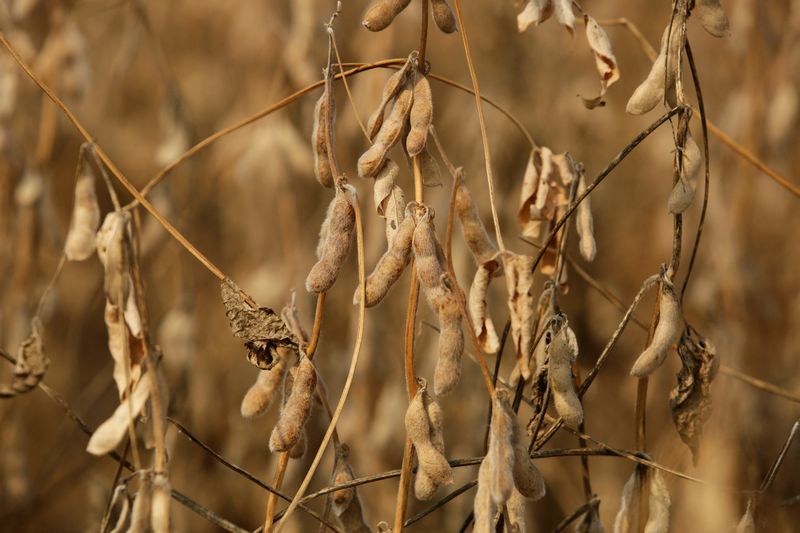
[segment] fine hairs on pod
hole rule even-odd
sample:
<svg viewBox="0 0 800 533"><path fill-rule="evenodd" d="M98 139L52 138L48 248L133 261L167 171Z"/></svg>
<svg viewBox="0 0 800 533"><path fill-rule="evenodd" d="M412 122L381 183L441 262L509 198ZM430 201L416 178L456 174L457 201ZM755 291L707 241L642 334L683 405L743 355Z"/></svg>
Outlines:
<svg viewBox="0 0 800 533"><path fill-rule="evenodd" d="M317 382L316 370L311 360L303 356L294 371L290 392L283 405L279 418L270 438L269 447L271 452L288 452L299 441L303 430L310 415L313 395Z"/></svg>
<svg viewBox="0 0 800 533"><path fill-rule="evenodd" d="M355 190L351 185L345 184L336 188L336 193L332 201L323 224L318 249L319 260L311 269L306 279L306 289L311 293L317 294L329 290L335 282L340 272L351 247L355 224L355 213L354 206Z"/></svg>
<svg viewBox="0 0 800 533"><path fill-rule="evenodd" d="M565 315L559 313L550 320L550 343L547 347L548 361L548 377L556 410L569 427L577 428L583 420L583 408L575 390L575 385L572 366L578 354L578 347L576 338L568 323Z"/></svg>
<svg viewBox="0 0 800 533"><path fill-rule="evenodd" d="M683 329L684 322L679 302L673 284L663 277L660 284L659 309L659 319L653 334L652 341L636 360L630 372L633 377L642 378L649 376L663 363L672 345L679 337Z"/></svg>

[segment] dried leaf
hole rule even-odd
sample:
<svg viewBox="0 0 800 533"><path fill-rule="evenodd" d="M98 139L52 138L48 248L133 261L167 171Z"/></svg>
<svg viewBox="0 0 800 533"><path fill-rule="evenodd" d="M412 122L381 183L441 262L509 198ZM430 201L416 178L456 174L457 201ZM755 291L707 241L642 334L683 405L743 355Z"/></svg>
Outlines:
<svg viewBox="0 0 800 533"><path fill-rule="evenodd" d="M511 325L511 334L516 350L517 365L525 381L530 378L529 360L533 346L532 331L534 308L535 303L532 289L533 281L533 270L534 258L529 256L515 254L508 251L503 257L506 284L508 296L508 303Z"/></svg>
<svg viewBox="0 0 800 533"><path fill-rule="evenodd" d="M95 237L100 221L100 211L95 190L95 178L85 157L81 157L79 163L79 171L75 186L73 210L70 226L65 245L65 253L68 260L73 261L81 261L87 259L94 253L96 246Z"/></svg>
<svg viewBox="0 0 800 533"><path fill-rule="evenodd" d="M584 18L586 29L587 40L594 54L596 66L601 78L600 94L596 98L583 99L585 106L590 109L605 105L603 98L608 88L620 78L619 68L607 34L603 28L591 17L585 13Z"/></svg>
<svg viewBox="0 0 800 533"><path fill-rule="evenodd" d="M669 512L671 503L667 488L660 470L645 467L638 465L624 487L622 497L621 506L614 523L614 533L636 533L640 531L647 533L667 533L669 526ZM648 516L646 524L640 524L642 518L639 514L639 504L643 491L647 493L648 507Z"/></svg>
<svg viewBox="0 0 800 533"><path fill-rule="evenodd" d="M691 449L695 466L699 457L699 444L702 433L703 425L709 418L711 409L711 384L716 375L719 365L716 349L708 340L696 334L692 327L687 327L678 343L678 352L683 366L677 375L677 384L670 394L670 406L673 420L681 438Z"/></svg>
<svg viewBox="0 0 800 533"><path fill-rule="evenodd" d="M50 363L49 358L45 355L42 337L43 333L43 325L37 316L31 320L31 334L21 344L18 350L16 362L13 373L13 379L10 385L0 384L0 398L9 398L29 391L38 385L44 376Z"/></svg>
<svg viewBox="0 0 800 533"><path fill-rule="evenodd" d="M572 0L552 0L556 17L560 24L564 26L570 34L571 36L574 35L575 19L572 6Z"/></svg>
<svg viewBox="0 0 800 533"><path fill-rule="evenodd" d="M526 31L528 27L532 24L536 26L548 19L552 15L553 7L551 0L529 0L522 12L518 14L517 19L518 30L520 33Z"/></svg>
<svg viewBox="0 0 800 533"><path fill-rule="evenodd" d="M498 261L490 260L480 265L476 273L469 291L468 305L470 318L483 350L487 354L495 354L499 349L499 339L493 322L487 311L487 305L486 300L489 283L500 266Z"/></svg>
<svg viewBox="0 0 800 533"><path fill-rule="evenodd" d="M695 13L699 16L701 24L706 31L713 36L722 38L730 35L730 25L727 17L720 4L720 0L697 0Z"/></svg>
<svg viewBox="0 0 800 533"><path fill-rule="evenodd" d="M268 370L276 363L279 358L277 351L278 347L285 347L297 350L298 340L279 315L269 308L261 307L255 309L246 302L238 286L227 277L221 284L222 300L226 310L226 314L233 334L243 340L248 352L247 358L250 363L264 370Z"/></svg>
<svg viewBox="0 0 800 533"><path fill-rule="evenodd" d="M113 450L120 442L127 432L131 417L136 418L142 410L151 392L149 379L141 379L134 387L133 392L121 402L112 415L96 429L89 441L86 451L94 455L103 455Z"/></svg>

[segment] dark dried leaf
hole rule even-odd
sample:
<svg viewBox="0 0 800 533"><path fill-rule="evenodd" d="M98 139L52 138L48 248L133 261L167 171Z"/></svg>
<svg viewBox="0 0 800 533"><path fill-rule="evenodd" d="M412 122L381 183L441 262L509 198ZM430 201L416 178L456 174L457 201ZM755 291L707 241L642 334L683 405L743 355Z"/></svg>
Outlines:
<svg viewBox="0 0 800 533"><path fill-rule="evenodd" d="M31 335L21 343L14 370L14 376L11 385L0 385L0 398L10 398L29 391L37 386L43 377L49 365L49 360L44 353L42 337L43 327L41 321L35 316L31 322Z"/></svg>
<svg viewBox="0 0 800 533"><path fill-rule="evenodd" d="M262 307L255 309L245 301L238 286L231 280L226 278L221 284L222 300L226 310L226 314L233 334L243 340L248 352L247 358L250 363L263 370L269 370L279 359L277 352L278 347L298 349L298 339L278 314L270 308Z"/></svg>
<svg viewBox="0 0 800 533"><path fill-rule="evenodd" d="M689 326L684 332L679 342L678 351L683 366L677 375L678 384L670 393L670 404L673 420L681 438L691 449L694 463L697 464L702 427L709 417L711 409L711 383L715 377L719 367L719 362L714 345Z"/></svg>

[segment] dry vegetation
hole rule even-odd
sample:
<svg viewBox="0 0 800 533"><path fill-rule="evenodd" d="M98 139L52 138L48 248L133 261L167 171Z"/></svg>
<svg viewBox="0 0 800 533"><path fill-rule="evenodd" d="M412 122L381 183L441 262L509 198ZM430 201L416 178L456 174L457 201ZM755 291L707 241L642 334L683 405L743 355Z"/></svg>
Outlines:
<svg viewBox="0 0 800 533"><path fill-rule="evenodd" d="M800 3L789 0L718 0L465 2L459 0L269 1L3 0L0 6L0 365L0 529L4 531L383 531L550 532L795 531L800 520L799 335L800 154Z"/></svg>

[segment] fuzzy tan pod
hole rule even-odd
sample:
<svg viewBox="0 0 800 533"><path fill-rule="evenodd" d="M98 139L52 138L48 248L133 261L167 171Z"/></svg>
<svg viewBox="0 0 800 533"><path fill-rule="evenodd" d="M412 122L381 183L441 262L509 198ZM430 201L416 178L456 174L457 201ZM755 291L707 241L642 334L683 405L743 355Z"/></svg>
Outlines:
<svg viewBox="0 0 800 533"><path fill-rule="evenodd" d="M685 145L682 151L682 166L680 175L671 192L668 202L668 206L670 214L675 214L682 213L691 206L695 196L698 178L702 168L703 157L699 147L687 129Z"/></svg>
<svg viewBox="0 0 800 533"><path fill-rule="evenodd" d="M140 379L134 387L132 392L121 402L112 415L95 430L88 443L86 449L88 453L99 456L106 454L115 449L127 433L131 417L135 420L144 407L151 391L151 381L147 379Z"/></svg>
<svg viewBox="0 0 800 533"><path fill-rule="evenodd" d="M439 29L443 32L449 34L458 30L456 18L453 11L447 1L448 0L431 0L431 7L434 21Z"/></svg>
<svg viewBox="0 0 800 533"><path fill-rule="evenodd" d="M271 452L285 452L290 450L299 440L311 412L312 400L317 381L316 369L310 359L303 357L296 368L290 394L283 405L279 419L270 437L269 445Z"/></svg>
<svg viewBox="0 0 800 533"><path fill-rule="evenodd" d="M533 274L533 257L506 252L503 258L506 285L508 296L508 304L511 326L511 336L516 350L517 366L522 377L526 380L530 378L529 360L533 349L533 333L532 329L534 317Z"/></svg>
<svg viewBox="0 0 800 533"><path fill-rule="evenodd" d="M414 445L418 460L418 476L421 474L426 477L429 484L418 489L415 482L415 492L418 498L430 498L438 487L452 483L453 477L452 470L444 454L443 440L441 438L441 418L431 420L428 407L433 401L428 394L426 383L422 380L421 385L409 405L404 418L407 435Z"/></svg>
<svg viewBox="0 0 800 533"><path fill-rule="evenodd" d="M490 488L492 476L490 462L488 458L484 458L479 469L478 484L473 506L474 516L474 533L494 533L497 513L497 507L492 498Z"/></svg>
<svg viewBox="0 0 800 533"><path fill-rule="evenodd" d="M389 248L379 260L373 271L366 279L366 307L376 306L386 295L392 286L400 277L410 261L410 255L415 226L415 221L413 215L407 211ZM359 304L361 296L361 288L358 287L353 298L354 306Z"/></svg>
<svg viewBox="0 0 800 533"><path fill-rule="evenodd" d="M357 165L359 176L365 178L375 176L382 166L388 152L397 142L400 138L413 103L413 88L407 79L395 99L392 108L388 116L382 124L374 139L374 144L359 157Z"/></svg>
<svg viewBox="0 0 800 533"><path fill-rule="evenodd" d="M411 0L378 0L371 5L363 16L362 25L369 30L375 32L383 30L391 24L395 17L407 7Z"/></svg>
<svg viewBox="0 0 800 533"><path fill-rule="evenodd" d="M405 64L397 71L390 76L383 88L381 100L378 107L369 118L367 126L367 130L370 141L374 140L383 123L386 109L395 99L400 91L406 84L408 74L414 63L412 60L413 56L409 56Z"/></svg>
<svg viewBox="0 0 800 533"><path fill-rule="evenodd" d="M499 268L499 261L487 261L486 263L479 265L469 291L468 308L473 327L483 350L486 354L494 354L498 352L500 346L500 342L493 322L487 311L487 295L489 283Z"/></svg>
<svg viewBox="0 0 800 533"><path fill-rule="evenodd" d="M591 204L590 197L588 196L577 206L576 225L577 231L579 238L579 247L581 255L586 261L593 261L596 255L597 247L594 235L594 228L593 217L591 211ZM579 196L586 191L585 177L581 171L579 178L577 193Z"/></svg>
<svg viewBox="0 0 800 533"><path fill-rule="evenodd" d="M546 490L544 479L540 472L531 459L525 442L524 435L514 417L512 410L513 432L513 441L515 458L512 473L516 490L524 497L534 500L538 500L544 497Z"/></svg>
<svg viewBox="0 0 800 533"><path fill-rule="evenodd" d="M522 533L526 531L526 520L525 513L526 503L525 498L519 491L514 489L507 505L509 524L509 531L517 533Z"/></svg>
<svg viewBox="0 0 800 533"><path fill-rule="evenodd" d="M73 210L70 226L65 245L65 255L69 261L81 261L88 258L94 253L96 246L96 234L100 221L100 210L95 191L95 178L85 158L81 156L79 164L79 171L75 186Z"/></svg>
<svg viewBox="0 0 800 533"><path fill-rule="evenodd" d="M614 523L614 533L635 533L641 531L648 533L667 533L669 529L669 517L671 503L669 493L660 470L652 469L637 465L636 469L623 488L621 506ZM648 514L646 522L639 512L641 497L646 497L648 502Z"/></svg>
<svg viewBox="0 0 800 533"><path fill-rule="evenodd" d="M669 105L675 105L675 82L679 68L678 61L678 53L683 44L678 37L677 25L674 25L671 37L669 24L662 35L660 51L653 64L647 77L637 88L629 99L626 106L626 112L630 114L639 115L649 112L664 100L666 94Z"/></svg>
<svg viewBox="0 0 800 533"><path fill-rule="evenodd" d="M663 363L673 343L677 340L683 329L684 323L680 305L673 285L668 280L662 280L659 301L659 320L654 332L653 337L649 345L640 355L635 362L630 372L633 377L642 378L649 376Z"/></svg>
<svg viewBox="0 0 800 533"><path fill-rule="evenodd" d="M273 367L267 370L260 370L255 383L249 388L241 402L241 414L243 418L248 419L262 415L267 411L274 401L276 391L281 383L285 372L286 364L285 360L279 360Z"/></svg>
<svg viewBox="0 0 800 533"><path fill-rule="evenodd" d="M323 226L328 226L324 236L321 233L321 253L318 261L311 269L306 279L306 289L311 293L318 294L329 290L335 282L339 274L351 247L355 225L355 212L354 207L355 189L349 184L336 189L336 193Z"/></svg>
<svg viewBox="0 0 800 533"><path fill-rule="evenodd" d="M328 96L326 92L323 93L315 104L311 143L313 152L315 177L320 184L325 187L330 188L334 187L334 176L329 162L327 142L328 122Z"/></svg>
<svg viewBox="0 0 800 533"><path fill-rule="evenodd" d="M497 253L497 249L485 229L471 195L462 178L458 179L458 188L456 192L455 208L461 224L464 238L477 264L481 265L493 259ZM494 274L500 275L499 268Z"/></svg>
<svg viewBox="0 0 800 533"><path fill-rule="evenodd" d="M700 19L701 24L706 31L713 36L721 38L730 35L730 25L727 17L721 6L720 0L697 0L695 9L695 13Z"/></svg>
<svg viewBox="0 0 800 533"><path fill-rule="evenodd" d="M413 157L418 155L425 147L429 128L432 122L433 114L433 107L430 83L425 75L420 72L416 72L413 90L413 102L409 114L409 118L410 130L406 139L406 147L409 156Z"/></svg>
<svg viewBox="0 0 800 533"><path fill-rule="evenodd" d="M442 288L447 295L439 309L440 334L438 345L438 356L434 374L434 391L437 396L443 396L452 392L460 381L462 370L462 358L464 346L464 337L461 310L451 289L443 284Z"/></svg>
<svg viewBox="0 0 800 533"><path fill-rule="evenodd" d="M489 470L489 490L492 501L496 506L501 507L508 501L515 486L513 474L515 458L515 454L513 438L514 432L514 417L509 405L507 391L498 388L494 393L489 435L489 443L486 458Z"/></svg>
<svg viewBox="0 0 800 533"><path fill-rule="evenodd" d="M569 427L577 428L583 420L583 409L579 398L576 393L572 366L578 354L578 343L563 313L551 319L551 341L548 347L549 368L548 376L556 410Z"/></svg>

